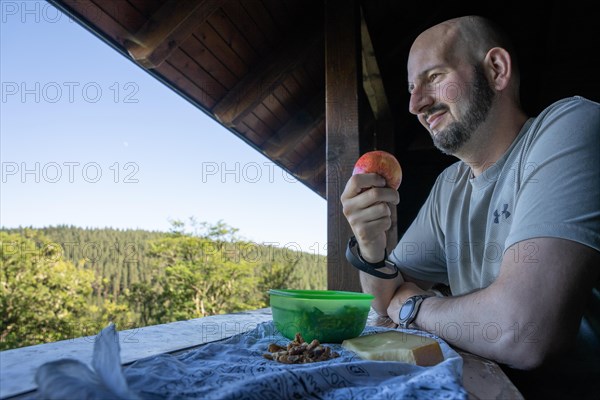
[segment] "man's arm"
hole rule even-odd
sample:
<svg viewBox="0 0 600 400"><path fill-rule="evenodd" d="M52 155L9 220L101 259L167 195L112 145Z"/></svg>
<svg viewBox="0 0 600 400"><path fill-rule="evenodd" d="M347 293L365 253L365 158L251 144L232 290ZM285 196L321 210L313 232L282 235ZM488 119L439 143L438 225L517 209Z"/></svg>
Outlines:
<svg viewBox="0 0 600 400"><path fill-rule="evenodd" d="M344 214L347 219L356 238L363 258L368 262L376 263L382 260L385 254L386 238L386 231L391 227L391 217L390 204L395 206L399 201L399 196L396 190L385 187L385 180L377 174L358 174L352 176L347 183L344 191L341 196ZM403 282L401 275L393 279L380 279L361 272L360 277L362 287L364 292L374 294L376 297L373 303L373 308L381 315L385 315L389 303L397 289ZM395 272L386 267L380 271L387 273Z"/></svg>
<svg viewBox="0 0 600 400"><path fill-rule="evenodd" d="M400 307L402 305L400 296L395 295L403 283L408 282L417 285L419 291L423 290L428 291L433 285L433 283L415 279L400 272L396 278L392 279L381 279L370 275L364 272L360 271L359 276L363 292L372 294L376 296L373 302L373 309L381 316L389 316L394 313L397 315ZM380 270L386 273L394 273L388 266ZM426 292L433 296L435 292ZM397 324L397 318L392 318Z"/></svg>
<svg viewBox="0 0 600 400"><path fill-rule="evenodd" d="M590 292L599 276L600 253L590 247L568 240L553 238L537 238L515 244L505 251L498 278L486 288L458 297L429 297L423 302L415 323L416 327L426 330L438 335L452 345L476 354L517 368L528 369L539 366L547 359L564 349L575 336ZM411 283L406 283L398 288L389 310L390 317L397 323L399 307L408 296L424 293L422 289Z"/></svg>

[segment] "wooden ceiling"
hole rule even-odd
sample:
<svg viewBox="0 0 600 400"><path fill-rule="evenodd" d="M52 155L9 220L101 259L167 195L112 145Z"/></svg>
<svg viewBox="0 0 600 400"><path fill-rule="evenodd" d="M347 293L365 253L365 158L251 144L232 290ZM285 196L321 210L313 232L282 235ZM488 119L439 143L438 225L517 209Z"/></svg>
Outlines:
<svg viewBox="0 0 600 400"><path fill-rule="evenodd" d="M326 171L324 1L320 0L50 0L54 4L172 89L289 172L322 197L326 197ZM409 47L416 35L425 28L450 17L468 14L478 14L490 17L505 27L516 41L523 72L523 103L530 114L536 114L546 104L561 97L577 94L599 100L600 82L596 66L588 61L590 53L598 51L599 25L589 2L545 1L543 7L529 9L520 1L506 1L495 7L480 1L434 1L420 3L391 0L362 0L361 7L363 18L363 86L362 95L369 106L361 117L361 127L376 136L378 122L387 121L394 130L394 149L404 167L414 172L401 189L410 191L415 199L406 217L408 221L416 211L437 173L452 160L433 149L425 131L407 111L406 60ZM364 145L364 151L373 146L374 140Z"/></svg>

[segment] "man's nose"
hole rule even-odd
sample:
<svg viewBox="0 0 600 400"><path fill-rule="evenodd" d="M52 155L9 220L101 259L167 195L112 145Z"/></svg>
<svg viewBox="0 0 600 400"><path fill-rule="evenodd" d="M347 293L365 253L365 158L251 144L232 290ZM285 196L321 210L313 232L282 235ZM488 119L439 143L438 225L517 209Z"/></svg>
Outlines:
<svg viewBox="0 0 600 400"><path fill-rule="evenodd" d="M409 104L409 112L415 115L417 115L425 111L429 107L434 104L435 100L432 91L427 89L427 87L415 87L411 93Z"/></svg>

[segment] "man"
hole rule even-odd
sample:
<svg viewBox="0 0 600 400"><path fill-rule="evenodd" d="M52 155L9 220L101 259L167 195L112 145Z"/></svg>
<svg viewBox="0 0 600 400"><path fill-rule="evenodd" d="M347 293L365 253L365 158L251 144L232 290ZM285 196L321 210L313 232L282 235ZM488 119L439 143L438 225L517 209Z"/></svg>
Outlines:
<svg viewBox="0 0 600 400"><path fill-rule="evenodd" d="M351 249L353 262L359 268L363 290L376 296L372 307L381 315L386 315L399 325L433 332L454 346L520 370L544 370L572 358L577 377L599 373L598 340L594 335L577 334L592 288L599 278L600 264L600 104L578 97L564 99L550 106L535 118L529 118L521 108L519 98L519 75L512 49L505 36L483 17L469 16L446 21L420 34L411 47L407 66L410 97L409 109L429 132L437 148L460 159L439 176L429 196L415 220L388 258L396 267L383 263L387 230L391 225L389 205L399 204L398 192L385 186L383 178L373 173L351 176L341 197L344 211L356 238ZM451 296L436 296L431 287L438 283L450 285ZM572 356L583 350L588 357L587 362ZM389 280L395 267L401 274ZM577 336L577 348L571 348Z"/></svg>

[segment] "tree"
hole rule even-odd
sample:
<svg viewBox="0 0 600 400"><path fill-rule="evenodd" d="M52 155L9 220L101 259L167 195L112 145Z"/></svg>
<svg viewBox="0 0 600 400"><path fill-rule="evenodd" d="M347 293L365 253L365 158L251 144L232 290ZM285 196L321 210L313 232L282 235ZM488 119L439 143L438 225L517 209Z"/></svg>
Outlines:
<svg viewBox="0 0 600 400"><path fill-rule="evenodd" d="M28 233L30 237L0 232L2 270L0 280L0 315L2 319L0 330L0 349L5 349L81 336L81 332L86 332L91 324L98 328L89 318L88 302L92 291L92 285L95 280L94 272L77 269L71 262L63 260L61 247L48 245L40 248L36 246L35 233Z"/></svg>
<svg viewBox="0 0 600 400"><path fill-rule="evenodd" d="M160 282L161 294L152 293L141 286L136 288L137 299L131 298L140 308L144 307L148 312L148 304L152 302L160 302L151 308L156 311L152 317L162 322L202 317L210 315L256 308L260 305L260 300L256 295L258 279L254 274L253 266L239 256L239 249L236 243L216 242L203 238L180 233L176 235L158 240L151 246L150 255L156 259L158 267L166 272ZM144 293L148 296L144 300L139 297ZM140 300L146 304L142 307Z"/></svg>

